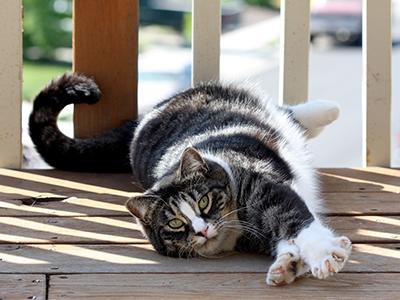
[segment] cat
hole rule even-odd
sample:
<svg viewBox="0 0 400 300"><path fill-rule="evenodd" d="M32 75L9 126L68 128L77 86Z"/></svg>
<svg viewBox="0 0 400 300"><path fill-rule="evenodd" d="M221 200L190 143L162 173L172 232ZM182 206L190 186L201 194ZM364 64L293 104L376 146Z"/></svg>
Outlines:
<svg viewBox="0 0 400 300"><path fill-rule="evenodd" d="M119 128L111 130L99 136L85 139L71 139L62 134L57 127L57 116L66 105L83 103L92 104L100 100L101 93L94 80L77 73L64 75L51 83L36 97L30 119L30 135L38 151L49 164L60 169L77 171L118 172L133 170L134 179L145 191L142 195L133 197L126 202L127 209L141 225L144 234L159 254L175 257L214 257L230 251L252 252L275 256L275 260L268 270L266 282L271 285L282 285L292 283L297 277L310 272L315 277L322 279L334 274L342 269L351 252L351 241L345 236L337 236L321 222L320 214L322 210L317 174L310 164L306 144L308 138L318 135L322 128L336 119L340 110L335 104L327 101L315 101L290 107L277 107L267 101L263 101L246 90L214 83L201 84L176 95L155 106L153 110L138 120L128 121Z"/></svg>

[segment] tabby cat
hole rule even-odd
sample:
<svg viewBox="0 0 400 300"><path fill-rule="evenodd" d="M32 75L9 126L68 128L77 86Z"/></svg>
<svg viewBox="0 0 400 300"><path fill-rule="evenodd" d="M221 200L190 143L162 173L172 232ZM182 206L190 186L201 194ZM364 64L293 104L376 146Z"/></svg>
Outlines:
<svg viewBox="0 0 400 300"><path fill-rule="evenodd" d="M144 234L160 254L176 257L188 257L197 256L210 257L233 251L253 252L273 255L276 259L268 271L266 282L272 285L288 284L308 271L318 278L323 279L341 270L351 253L351 242L346 236L338 237L322 223L319 216L321 209L316 173L310 165L306 145L306 139L319 133L323 127L337 118L338 112L336 105L326 101L317 101L291 107L281 108L260 99L245 90L213 83L203 84L178 94L162 102L138 121L129 121L120 128L109 131L99 136L86 139L71 139L62 134L57 127L57 116L66 105L83 103L92 104L99 100L101 92L93 80L80 74L67 74L49 84L36 98L30 120L30 135L38 151L49 164L59 169L79 171L112 172L133 170L134 179L146 191L141 195L129 199L126 204L127 209L141 224Z"/></svg>

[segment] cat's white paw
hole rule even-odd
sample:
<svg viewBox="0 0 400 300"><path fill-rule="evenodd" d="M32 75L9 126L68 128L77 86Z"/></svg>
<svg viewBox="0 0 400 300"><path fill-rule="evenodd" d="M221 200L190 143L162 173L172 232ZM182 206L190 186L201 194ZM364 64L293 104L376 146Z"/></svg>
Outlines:
<svg viewBox="0 0 400 300"><path fill-rule="evenodd" d="M291 253L286 253L278 256L275 262L271 266L267 274L266 283L269 285L280 286L288 284L294 281L296 277L296 267L300 260L300 257Z"/></svg>
<svg viewBox="0 0 400 300"><path fill-rule="evenodd" d="M323 279L340 271L344 266L351 252L352 247L351 242L346 236L339 237L335 237L331 231L315 221L310 226L303 230L301 232L298 236L295 241L300 250L300 257L310 266L310 270L315 278Z"/></svg>
<svg viewBox="0 0 400 300"><path fill-rule="evenodd" d="M300 252L297 246L295 246L293 241L281 241L278 245L277 250L278 254L274 263L270 267L266 279L266 284L274 286L280 286L292 283L296 278L302 275L307 272L309 268L300 257Z"/></svg>
<svg viewBox="0 0 400 300"><path fill-rule="evenodd" d="M313 276L320 279L324 279L340 271L344 266L351 252L351 242L348 238L343 236L339 238L335 238L331 241L331 245L327 246L325 249L321 249L317 251L318 255L314 256L314 253L309 253L310 265Z"/></svg>

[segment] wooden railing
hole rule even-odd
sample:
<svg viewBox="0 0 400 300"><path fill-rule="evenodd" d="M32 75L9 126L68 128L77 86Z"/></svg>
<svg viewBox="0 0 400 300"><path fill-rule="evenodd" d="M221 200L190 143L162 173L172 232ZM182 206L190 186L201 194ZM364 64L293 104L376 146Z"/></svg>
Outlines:
<svg viewBox="0 0 400 300"><path fill-rule="evenodd" d="M117 126L120 122L137 116L137 56L138 0L74 0L74 70L93 75L102 87L104 98L100 103L90 107L82 105L76 107L74 122L76 135L82 137L95 134L105 129ZM364 118L363 133L363 161L365 165L388 166L390 162L391 61L391 0L364 0L363 19L363 114ZM21 162L21 144L22 30L21 0L3 0L1 4L0 17L0 166L18 168ZM292 104L307 101L308 94L309 28L310 0L282 0L281 70L280 75L280 104ZM193 0L193 69L192 80L193 84L204 81L219 79L221 17L220 0Z"/></svg>

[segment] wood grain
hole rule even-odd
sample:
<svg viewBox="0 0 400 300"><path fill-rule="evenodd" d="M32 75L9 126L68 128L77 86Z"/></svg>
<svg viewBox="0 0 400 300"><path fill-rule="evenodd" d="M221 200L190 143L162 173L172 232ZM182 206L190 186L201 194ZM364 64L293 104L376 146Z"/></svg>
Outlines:
<svg viewBox="0 0 400 300"><path fill-rule="evenodd" d="M327 280L307 279L309 278L300 279L291 285L283 287L271 287L266 285L263 274L223 274L117 274L113 275L107 274L60 275L50 276L51 287L49 295L51 299L127 299L266 299L352 299L396 299L400 293L400 274L383 274L379 275L371 274L339 274Z"/></svg>
<svg viewBox="0 0 400 300"><path fill-rule="evenodd" d="M363 111L366 106L366 115L363 116L363 135L362 139L363 157L363 162L364 166L389 166L391 161L391 114L392 80L392 34L391 30L392 26L392 21L391 0L382 0L378 2L373 0L365 0L363 3L363 26L362 30L363 36L363 88L362 92L363 100Z"/></svg>
<svg viewBox="0 0 400 300"><path fill-rule="evenodd" d="M35 296L44 300L46 288L44 281L35 282L36 278L43 280L46 276L29 274L51 274L48 299L126 299L139 298L158 299L162 296L169 298L197 299L201 295L204 299L215 298L289 298L326 299L355 299L360 298L397 299L400 264L399 224L400 220L399 203L400 170L377 168L362 169L321 169L324 188L323 197L327 205L328 221L338 233L347 235L355 242L352 254L343 272L327 280L302 279L292 286L281 288L271 288L264 285L265 273L271 262L269 257L249 254L236 254L216 259L177 259L161 256L143 239L124 206L127 197L139 189L133 185L129 174L96 174L55 171L24 171L0 169L0 299L23 299Z"/></svg>
<svg viewBox="0 0 400 300"><path fill-rule="evenodd" d="M0 192L0 216L86 216L129 215L123 205L128 197L112 195L84 192L62 187L52 187L48 185L43 185L32 182L21 182L17 184L20 188L9 189L9 193L3 188ZM400 205L399 195L392 193L372 193L355 192L353 193L325 193L322 195L326 213L332 215L400 215ZM6 186L14 185L15 181L10 182ZM53 191L50 195L43 191Z"/></svg>
<svg viewBox="0 0 400 300"><path fill-rule="evenodd" d="M322 197L325 208L326 214L345 215L400 215L400 195L395 193L383 192L369 192L358 191L354 192L341 192L323 193Z"/></svg>
<svg viewBox="0 0 400 300"><path fill-rule="evenodd" d="M0 273L137 273L170 273L239 272L256 272L265 273L271 261L268 257L261 255L237 254L216 259L179 259L162 256L156 253L150 245L142 244L104 244L97 245L89 244L57 244L47 245L39 244L19 245L11 244L9 245L0 245ZM381 273L398 272L400 268L400 244L357 244L343 272L358 272Z"/></svg>
<svg viewBox="0 0 400 300"><path fill-rule="evenodd" d="M310 23L310 1L306 0L285 0L281 2L281 15L282 13L281 24L282 32L280 52L280 74L279 103L282 104L292 105L308 101L308 95L309 59L310 33L309 29Z"/></svg>
<svg viewBox="0 0 400 300"><path fill-rule="evenodd" d="M83 104L75 106L74 115L75 137L86 137L98 134L107 129L115 128L121 125L123 121L135 119L137 115L137 82L138 26L138 0L75 0L74 5L74 70L94 77L103 93L101 101L93 106Z"/></svg>
<svg viewBox="0 0 400 300"><path fill-rule="evenodd" d="M19 300L23 299L42 300L46 300L46 279L45 275L35 274L18 275L12 274L0 274L0 299L9 300Z"/></svg>
<svg viewBox="0 0 400 300"><path fill-rule="evenodd" d="M400 242L400 217L396 216L356 216L352 217L331 217L326 219L328 224L339 234L347 236L351 239L353 243L389 243Z"/></svg>
<svg viewBox="0 0 400 300"><path fill-rule="evenodd" d="M322 190L325 192L387 192L398 194L400 194L400 171L396 169L382 168L375 168L355 169L347 168L345 169L320 169L319 172L321 176L322 186ZM386 169L388 173L384 173Z"/></svg>
<svg viewBox="0 0 400 300"><path fill-rule="evenodd" d="M45 244L72 243L82 244L83 243L120 243L124 244L131 243L147 243L147 240L143 238L139 227L131 216L127 214L124 216L98 216L100 217L86 216L50 217L0 217L0 243L14 243L18 244L41 243ZM326 218L327 223L339 234L348 236L355 243L393 243L400 242L400 217L396 216L346 216L344 217L330 217Z"/></svg>
<svg viewBox="0 0 400 300"><path fill-rule="evenodd" d="M65 172L56 170L34 171L21 171L0 169L0 216L76 216L91 215L95 216L110 215L127 215L124 204L129 194L140 190L132 181L130 174L100 174ZM322 181L325 190L323 197L326 204L326 213L338 215L360 215L365 214L374 215L400 215L400 194L393 192L382 192L376 187L372 190L370 184L365 184L365 189L358 183L335 178L324 175ZM370 168L362 170L332 169L323 169L322 173L342 177L359 179L376 182L389 182L392 187L399 185L400 171L393 169ZM51 198L55 201L33 201L32 197ZM64 198L60 200L53 196Z"/></svg>
<svg viewBox="0 0 400 300"><path fill-rule="evenodd" d="M22 54L23 50L22 39L22 0L4 0L1 2L0 17L0 118L0 167L17 168L21 168L22 154L21 132L22 130L21 122L22 108Z"/></svg>
<svg viewBox="0 0 400 300"><path fill-rule="evenodd" d="M139 227L131 216L125 217L71 217L67 218L53 217L0 217L0 243L13 243L17 244L40 243L46 244L69 243L75 243L79 244L86 243L120 243L124 244L131 243L147 243L147 239L144 238Z"/></svg>

